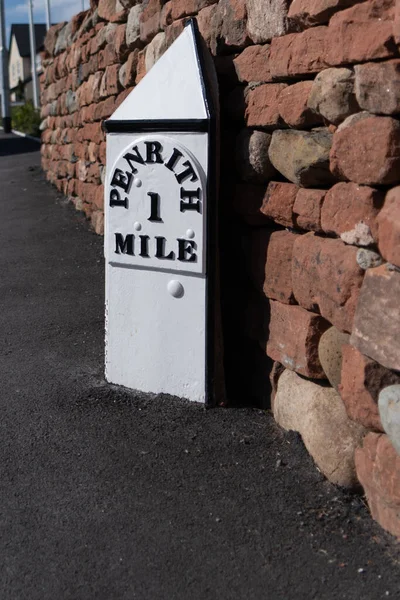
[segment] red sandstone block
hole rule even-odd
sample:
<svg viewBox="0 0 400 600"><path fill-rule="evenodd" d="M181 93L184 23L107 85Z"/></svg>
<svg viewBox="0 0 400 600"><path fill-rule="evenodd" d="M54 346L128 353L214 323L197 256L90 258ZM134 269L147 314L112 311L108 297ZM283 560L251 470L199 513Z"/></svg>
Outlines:
<svg viewBox="0 0 400 600"><path fill-rule="evenodd" d="M53 56L58 35L61 29L65 26L66 22L62 22L52 26L48 31L45 38L44 43L45 49L49 56Z"/></svg>
<svg viewBox="0 0 400 600"><path fill-rule="evenodd" d="M219 0L171 0L171 14L172 22L186 16L191 15L195 15L202 9L208 6L217 2Z"/></svg>
<svg viewBox="0 0 400 600"><path fill-rule="evenodd" d="M316 25L328 23L331 16L337 11L348 7L358 2L360 0L293 0L290 6L288 14L289 21L294 27L303 29Z"/></svg>
<svg viewBox="0 0 400 600"><path fill-rule="evenodd" d="M77 102L78 100L80 106L82 107L87 105L88 104L87 95L88 82L83 82L79 88L77 92Z"/></svg>
<svg viewBox="0 0 400 600"><path fill-rule="evenodd" d="M67 177L68 175L68 165L69 165L68 161L58 161L57 166L57 176L59 179L63 179Z"/></svg>
<svg viewBox="0 0 400 600"><path fill-rule="evenodd" d="M293 207L294 218L297 226L303 229L313 231L321 231L321 210L326 192L325 190L310 189L304 188L300 188L297 193Z"/></svg>
<svg viewBox="0 0 400 600"><path fill-rule="evenodd" d="M120 24L116 29L113 35L114 39L115 50L119 61L124 61L128 53L128 48L126 42L126 24Z"/></svg>
<svg viewBox="0 0 400 600"><path fill-rule="evenodd" d="M92 123L94 121L95 111L97 105L95 104L91 104L90 106L86 107L82 110L82 124L88 123Z"/></svg>
<svg viewBox="0 0 400 600"><path fill-rule="evenodd" d="M82 189L81 195L82 199L89 204L94 204L95 196L96 198L97 185L88 183L82 183L81 191Z"/></svg>
<svg viewBox="0 0 400 600"><path fill-rule="evenodd" d="M55 179L54 183L57 188L59 192L63 192L63 180L59 179Z"/></svg>
<svg viewBox="0 0 400 600"><path fill-rule="evenodd" d="M75 192L77 196L81 199L82 197L83 182L78 180L75 180Z"/></svg>
<svg viewBox="0 0 400 600"><path fill-rule="evenodd" d="M328 65L336 66L390 57L397 53L393 40L394 0L368 0L346 10L341 11L333 16L330 22L326 39L324 59Z"/></svg>
<svg viewBox="0 0 400 600"><path fill-rule="evenodd" d="M271 82L272 79L269 67L269 59L270 47L267 43L266 45L256 45L245 48L233 61L237 76L239 81L244 83L253 82Z"/></svg>
<svg viewBox="0 0 400 600"><path fill-rule="evenodd" d="M93 60L96 56L97 60L96 68L91 69L90 72L93 73L100 69L104 69L111 65L118 63L118 57L114 43L110 43L101 51L90 60Z"/></svg>
<svg viewBox="0 0 400 600"><path fill-rule="evenodd" d="M94 183L98 185L102 184L101 183L101 176L100 165L96 162L91 164L87 165L86 172L86 181L90 183Z"/></svg>
<svg viewBox="0 0 400 600"><path fill-rule="evenodd" d="M278 106L278 99L281 92L287 87L286 84L264 84L248 91L246 98L246 104L245 117L247 126L270 127L276 127L280 122L280 118Z"/></svg>
<svg viewBox="0 0 400 600"><path fill-rule="evenodd" d="M112 64L112 61L103 60L103 66L100 66L100 61L104 55L106 49L98 54L91 56L88 62L83 65L81 71L82 75L82 79L85 80L89 77L89 75L97 71L101 68L105 68L108 64Z"/></svg>
<svg viewBox="0 0 400 600"><path fill-rule="evenodd" d="M104 165L106 164L106 144L107 143L103 142L99 145L99 159L101 164Z"/></svg>
<svg viewBox="0 0 400 600"><path fill-rule="evenodd" d="M271 42L270 57L270 67L272 78L284 78L306 74L317 73L328 65L323 58L324 47L328 29L327 27L322 26L310 29L300 33L296 33L273 39Z"/></svg>
<svg viewBox="0 0 400 600"><path fill-rule="evenodd" d="M73 115L66 115L68 116L64 117L62 124L63 127L67 128L74 127L73 120Z"/></svg>
<svg viewBox="0 0 400 600"><path fill-rule="evenodd" d="M388 61L376 63L368 63L355 66L355 90L358 103L362 109L366 110L372 113L391 115L400 114L400 58Z"/></svg>
<svg viewBox="0 0 400 600"><path fill-rule="evenodd" d="M294 227L294 220L293 209L297 193L299 189L297 186L291 183L275 182L269 182L260 211L264 215L269 218L286 227Z"/></svg>
<svg viewBox="0 0 400 600"><path fill-rule="evenodd" d="M377 219L379 235L379 251L386 260L400 268L400 187L395 187L389 191L386 195L383 209L380 212Z"/></svg>
<svg viewBox="0 0 400 600"><path fill-rule="evenodd" d="M132 92L133 88L134 87L129 87L121 92L117 97L115 100L115 111L129 95Z"/></svg>
<svg viewBox="0 0 400 600"><path fill-rule="evenodd" d="M94 37L88 42L87 47L90 55L96 54L100 51L104 44L100 42L103 41L104 37L101 33L101 29L95 37ZM103 25L104 29L105 25Z"/></svg>
<svg viewBox="0 0 400 600"><path fill-rule="evenodd" d="M364 355L351 345L347 344L343 346L343 355L341 381L339 390L348 414L351 419L360 423L366 428L384 432L383 431L378 408L378 396L380 391L387 386L400 383L400 376L382 366L373 360Z"/></svg>
<svg viewBox="0 0 400 600"><path fill-rule="evenodd" d="M136 77L139 55L139 51L137 48L130 52L127 60L125 64L124 75L121 81L123 87L130 87L134 85Z"/></svg>
<svg viewBox="0 0 400 600"><path fill-rule="evenodd" d="M45 72L44 70L45 78L45 84L46 86L54 82L54 65L55 64L51 63L45 67Z"/></svg>
<svg viewBox="0 0 400 600"><path fill-rule="evenodd" d="M381 22L376 21L362 24L355 23L343 24L337 27L329 28L329 32L326 40L326 51L324 57L326 64L332 66L337 66L355 63L362 61L372 60L394 56L395 54L392 33L392 23L388 21Z"/></svg>
<svg viewBox="0 0 400 600"><path fill-rule="evenodd" d="M77 179L83 182L87 182L87 169L86 162L81 160L79 160L76 164L76 175Z"/></svg>
<svg viewBox="0 0 400 600"><path fill-rule="evenodd" d="M332 173L340 179L347 179L357 183L369 185L394 184L400 181L400 122L390 117L383 117L371 116L350 122L348 126L341 128L334 134L330 157L330 166Z"/></svg>
<svg viewBox="0 0 400 600"><path fill-rule="evenodd" d="M78 130L69 127L65 129L65 135L64 139L65 143L74 143L76 139L77 131Z"/></svg>
<svg viewBox="0 0 400 600"><path fill-rule="evenodd" d="M76 66L82 65L86 64L89 60L91 55L90 54L90 42L82 46L76 54L75 60Z"/></svg>
<svg viewBox="0 0 400 600"><path fill-rule="evenodd" d="M52 133L50 129L46 129L42 134L42 145L41 150L42 148L42 151L46 144L48 144L52 141L51 140Z"/></svg>
<svg viewBox="0 0 400 600"><path fill-rule="evenodd" d="M92 213L91 218L91 224L96 234L101 235L105 234L104 233L104 215L103 211L99 210L97 210Z"/></svg>
<svg viewBox="0 0 400 600"><path fill-rule="evenodd" d="M100 97L103 98L117 94L120 91L121 87L119 80L119 66L120 65L116 64L109 67L107 67L103 76L100 87Z"/></svg>
<svg viewBox="0 0 400 600"><path fill-rule="evenodd" d="M376 218L383 203L383 193L377 190L367 186L360 186L354 183L346 183L342 182L333 186L326 194L321 213L321 217L322 229L327 233L333 233L339 236L343 234L351 234L360 223L365 224L370 230L371 243L378 240L378 235ZM345 237L344 241L348 241Z"/></svg>
<svg viewBox="0 0 400 600"><path fill-rule="evenodd" d="M394 15L393 28L393 34L396 44L400 44L400 4L399 0L396 0L395 11Z"/></svg>
<svg viewBox="0 0 400 600"><path fill-rule="evenodd" d="M146 73L145 56L145 51L140 51L138 55L138 59L137 66L135 83L138 84L143 77L144 77Z"/></svg>
<svg viewBox="0 0 400 600"><path fill-rule="evenodd" d="M220 12L217 5L214 4L203 9L198 13L197 20L199 31L207 46L213 55L216 55L219 50L221 44L222 28L222 21Z"/></svg>
<svg viewBox="0 0 400 600"><path fill-rule="evenodd" d="M44 119L48 117L49 117L50 113L51 106L50 104L45 106L42 105L41 112L41 118Z"/></svg>
<svg viewBox="0 0 400 600"><path fill-rule="evenodd" d="M62 193L65 195L67 195L68 191L68 186L69 180L70 179L66 178L61 181L63 181L62 188Z"/></svg>
<svg viewBox="0 0 400 600"><path fill-rule="evenodd" d="M79 158L86 160L87 156L87 145L88 144L84 143L75 142L73 145L74 155L74 157Z"/></svg>
<svg viewBox="0 0 400 600"><path fill-rule="evenodd" d="M153 37L161 30L161 16L162 4L161 0L149 0L148 4L143 11L140 18L140 38L142 42L146 44L150 42Z"/></svg>
<svg viewBox="0 0 400 600"><path fill-rule="evenodd" d="M75 177L76 169L76 163L67 162L66 167L66 175L70 178L71 178Z"/></svg>
<svg viewBox="0 0 400 600"><path fill-rule="evenodd" d="M127 15L127 11L125 9L116 13L116 0L99 0L98 7L98 14L101 19L112 22L120 22L126 20Z"/></svg>
<svg viewBox="0 0 400 600"><path fill-rule="evenodd" d="M364 354L368 356L387 368L400 371L400 337L398 333L398 319L400 288L400 272L385 264L378 267L367 270L359 296L351 339L351 344Z"/></svg>
<svg viewBox="0 0 400 600"><path fill-rule="evenodd" d="M161 10L160 24L161 30L165 30L166 27L172 23L172 0L168 0L163 6Z"/></svg>
<svg viewBox="0 0 400 600"><path fill-rule="evenodd" d="M76 128L82 126L82 118L81 111L77 111L79 112L75 112L72 116L73 118L72 122L72 126Z"/></svg>
<svg viewBox="0 0 400 600"><path fill-rule="evenodd" d="M68 161L72 161L74 158L74 146L75 145L71 144L60 145L60 156L64 159Z"/></svg>
<svg viewBox="0 0 400 600"><path fill-rule="evenodd" d="M101 84L104 74L102 71L98 71L90 76L87 84L86 99L88 105L98 102L100 98L100 88Z"/></svg>
<svg viewBox="0 0 400 600"><path fill-rule="evenodd" d="M188 20L187 17L174 22L165 29L165 36L164 40L165 48L166 49L177 39L184 29L185 24Z"/></svg>
<svg viewBox="0 0 400 600"><path fill-rule="evenodd" d="M104 209L104 186L100 183L96 186L96 190L93 199L93 204L98 208L102 210Z"/></svg>
<svg viewBox="0 0 400 600"><path fill-rule="evenodd" d="M330 239L320 238L311 232L296 238L293 249L292 278L294 296L301 306L309 310L318 311L341 331L350 332L352 329L355 311L364 273L356 263L357 247L348 246L338 239Z"/></svg>
<svg viewBox="0 0 400 600"><path fill-rule="evenodd" d="M87 15L87 11L82 11L77 14L73 16L70 22L71 26L71 34L73 37L77 33L81 26Z"/></svg>
<svg viewBox="0 0 400 600"><path fill-rule="evenodd" d="M90 142L88 146L88 159L90 163L93 163L99 160L99 145L93 142Z"/></svg>
<svg viewBox="0 0 400 600"><path fill-rule="evenodd" d="M78 135L78 140L87 141L91 141L96 143L100 143L103 139L103 134L100 123L95 123L91 124L86 124L79 130Z"/></svg>
<svg viewBox="0 0 400 600"><path fill-rule="evenodd" d="M72 200L71 196L73 196L75 192L75 180L73 179L69 179L68 182L66 194L69 198L71 200Z"/></svg>
<svg viewBox="0 0 400 600"><path fill-rule="evenodd" d="M111 96L98 104L95 110L95 120L101 120L109 118L115 110L115 102L116 96ZM103 133L101 132L101 133L103 137Z"/></svg>
<svg viewBox="0 0 400 600"><path fill-rule="evenodd" d="M68 71L66 63L66 56L64 52L56 57L55 62L56 75L57 79L64 77L67 73Z"/></svg>
<svg viewBox="0 0 400 600"><path fill-rule="evenodd" d="M77 91L79 88L81 84L81 82L78 70L76 68L72 70L71 75L71 87L73 91Z"/></svg>
<svg viewBox="0 0 400 600"><path fill-rule="evenodd" d="M284 230L274 232L270 235L266 253L263 290L267 297L281 302L285 304L293 304L294 300L291 269L292 268L293 246L298 234Z"/></svg>
<svg viewBox="0 0 400 600"><path fill-rule="evenodd" d="M267 355L287 368L307 377L313 378L324 379L325 375L319 361L318 354L318 343L321 336L329 327L329 323L319 315L305 310L299 306L287 305L271 300L270 305L271 310L268 341L266 347Z"/></svg>
<svg viewBox="0 0 400 600"><path fill-rule="evenodd" d="M250 43L250 39L247 30L247 16L246 3L239 0L220 0L217 9L222 24L221 27L221 37L225 48L242 48Z"/></svg>
<svg viewBox="0 0 400 600"><path fill-rule="evenodd" d="M389 439L386 435L371 432L364 438L362 448L357 448L355 452L355 460L357 475L365 491L372 516L381 526L393 535L400 537L400 459Z"/></svg>
<svg viewBox="0 0 400 600"><path fill-rule="evenodd" d="M280 92L278 99L278 110L281 117L289 127L300 128L300 129L312 127L323 123L322 117L314 112L308 107L307 103L313 83L312 81L303 81L287 87Z"/></svg>

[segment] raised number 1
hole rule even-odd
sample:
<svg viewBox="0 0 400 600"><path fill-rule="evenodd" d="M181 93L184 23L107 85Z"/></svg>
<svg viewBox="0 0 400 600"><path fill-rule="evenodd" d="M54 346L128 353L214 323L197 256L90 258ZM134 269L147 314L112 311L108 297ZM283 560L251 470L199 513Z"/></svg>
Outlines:
<svg viewBox="0 0 400 600"><path fill-rule="evenodd" d="M159 194L151 192L148 192L148 196L150 197L151 201L151 210L150 217L147 219L152 222L162 222L162 219L160 215L160 198Z"/></svg>

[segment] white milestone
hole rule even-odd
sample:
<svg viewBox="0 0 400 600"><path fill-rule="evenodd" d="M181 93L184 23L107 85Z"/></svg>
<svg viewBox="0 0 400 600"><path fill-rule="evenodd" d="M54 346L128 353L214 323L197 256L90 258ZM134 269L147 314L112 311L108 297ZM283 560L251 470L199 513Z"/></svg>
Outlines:
<svg viewBox="0 0 400 600"><path fill-rule="evenodd" d="M216 215L217 187L217 107L213 67L201 42L195 23L191 20L182 33L104 125L107 135L107 155L105 199L106 321L106 378L109 382L145 392L164 393L211 404L215 402L216 363L221 362L216 353L215 333L218 319Z"/></svg>

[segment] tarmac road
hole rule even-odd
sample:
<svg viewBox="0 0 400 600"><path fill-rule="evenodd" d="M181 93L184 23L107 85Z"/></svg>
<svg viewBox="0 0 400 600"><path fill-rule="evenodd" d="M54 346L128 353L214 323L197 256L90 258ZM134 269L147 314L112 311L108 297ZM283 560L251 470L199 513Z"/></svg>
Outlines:
<svg viewBox="0 0 400 600"><path fill-rule="evenodd" d="M202 406L168 397L146 396L110 386L103 381L103 270L102 239L90 232L86 223L45 180L39 167L40 155L34 142L0 134L1 219L0 288L0 371L1 375L0 490L1 600L204 600L400 599L399 545L371 520L363 500L327 483L313 465L296 433L284 434L267 412L254 409L218 409L206 411Z"/></svg>

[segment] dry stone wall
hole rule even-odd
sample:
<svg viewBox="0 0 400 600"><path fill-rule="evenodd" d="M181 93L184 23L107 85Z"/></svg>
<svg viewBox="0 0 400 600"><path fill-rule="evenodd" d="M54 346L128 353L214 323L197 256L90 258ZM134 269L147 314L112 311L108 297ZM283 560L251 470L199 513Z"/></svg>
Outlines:
<svg viewBox="0 0 400 600"><path fill-rule="evenodd" d="M268 396L267 380L270 372L274 416L283 427L298 430L320 470L334 483L352 487L363 484L373 516L390 532L400 535L400 475L399 471L400 409L400 339L399 332L400 250L400 3L393 0L164 0L91 0L91 9L76 16L71 22L55 26L48 32L42 80L42 157L48 179L90 218L96 233L103 232L103 182L106 153L102 121L108 118L184 28L186 18L197 16L199 29L213 55L219 79L221 104L221 271L227 371L235 374L230 388L247 397Z"/></svg>

